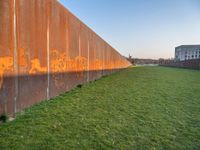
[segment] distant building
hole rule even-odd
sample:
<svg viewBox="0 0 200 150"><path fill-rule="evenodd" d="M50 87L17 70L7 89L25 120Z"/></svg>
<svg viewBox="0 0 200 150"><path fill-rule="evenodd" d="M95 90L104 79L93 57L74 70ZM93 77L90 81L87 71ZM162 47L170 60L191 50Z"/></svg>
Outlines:
<svg viewBox="0 0 200 150"><path fill-rule="evenodd" d="M175 60L181 61L195 59L200 59L200 45L182 45L175 48Z"/></svg>

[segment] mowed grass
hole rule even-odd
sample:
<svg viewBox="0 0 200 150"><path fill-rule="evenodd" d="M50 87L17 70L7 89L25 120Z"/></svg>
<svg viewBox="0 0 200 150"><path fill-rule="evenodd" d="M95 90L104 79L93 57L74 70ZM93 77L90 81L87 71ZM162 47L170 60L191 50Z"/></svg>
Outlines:
<svg viewBox="0 0 200 150"><path fill-rule="evenodd" d="M173 68L155 67L132 67L85 85L80 88L76 88L49 101L45 101L26 110L22 113L19 113L14 121L0 125L0 150L9 149L43 149L128 149L200 149L200 71Z"/></svg>

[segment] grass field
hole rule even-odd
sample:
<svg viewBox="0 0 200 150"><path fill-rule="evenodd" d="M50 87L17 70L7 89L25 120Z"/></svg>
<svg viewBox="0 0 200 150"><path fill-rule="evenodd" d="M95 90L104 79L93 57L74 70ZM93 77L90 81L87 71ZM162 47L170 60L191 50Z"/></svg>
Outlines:
<svg viewBox="0 0 200 150"><path fill-rule="evenodd" d="M46 101L32 107L17 115L16 120L0 125L0 150L9 149L73 149L165 149L200 149L200 71L181 69L158 67L137 67L130 68L85 85L80 88L76 88L49 101Z"/></svg>

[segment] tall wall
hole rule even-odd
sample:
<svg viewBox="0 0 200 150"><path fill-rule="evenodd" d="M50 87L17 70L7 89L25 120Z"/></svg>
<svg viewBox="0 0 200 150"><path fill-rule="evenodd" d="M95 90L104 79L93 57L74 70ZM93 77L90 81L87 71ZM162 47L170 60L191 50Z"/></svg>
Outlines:
<svg viewBox="0 0 200 150"><path fill-rule="evenodd" d="M13 114L27 107L46 99L48 99L70 89L75 86L101 77L101 76L109 74L121 69L127 67L131 64L125 59L113 48L71 13L55 0L0 0L0 114Z"/></svg>

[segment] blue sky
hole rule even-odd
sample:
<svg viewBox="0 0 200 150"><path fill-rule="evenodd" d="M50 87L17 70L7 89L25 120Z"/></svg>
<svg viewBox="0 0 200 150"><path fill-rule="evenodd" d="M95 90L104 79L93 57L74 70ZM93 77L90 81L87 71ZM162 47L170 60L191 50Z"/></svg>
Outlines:
<svg viewBox="0 0 200 150"><path fill-rule="evenodd" d="M141 58L169 58L174 57L174 47L185 44L200 44L200 0L60 0L61 3L105 40L115 48L122 54L126 56L130 54L134 57Z"/></svg>

